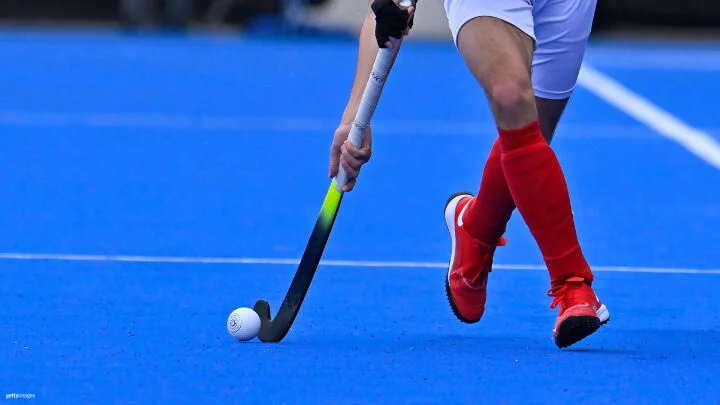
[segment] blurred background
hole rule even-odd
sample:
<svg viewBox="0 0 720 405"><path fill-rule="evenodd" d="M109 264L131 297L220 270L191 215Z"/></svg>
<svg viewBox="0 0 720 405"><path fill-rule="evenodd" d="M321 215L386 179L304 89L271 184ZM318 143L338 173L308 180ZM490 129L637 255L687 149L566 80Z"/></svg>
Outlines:
<svg viewBox="0 0 720 405"><path fill-rule="evenodd" d="M364 0L61 0L3 0L0 4L0 17L5 25L31 24L64 25L98 25L148 29L226 29L233 32L256 33L308 33L355 34L362 20L362 12L368 6ZM595 23L595 35L619 34L676 35L707 35L720 25L720 0L600 0L598 6ZM447 39L447 28L441 0L424 0L418 11L418 19L413 38Z"/></svg>

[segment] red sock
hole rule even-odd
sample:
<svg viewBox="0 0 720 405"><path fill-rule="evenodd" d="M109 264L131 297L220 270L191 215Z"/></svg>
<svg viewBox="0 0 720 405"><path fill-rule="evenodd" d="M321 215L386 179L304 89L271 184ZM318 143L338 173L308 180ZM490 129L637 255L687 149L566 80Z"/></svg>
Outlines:
<svg viewBox="0 0 720 405"><path fill-rule="evenodd" d="M505 179L501 162L501 149L499 140L496 140L491 150L484 169L480 186L477 196L468 205L464 215L465 228L470 235L481 242L490 246L496 245L506 230L507 224L515 208L515 204Z"/></svg>
<svg viewBox="0 0 720 405"><path fill-rule="evenodd" d="M570 277L577 276L585 278L588 282L592 282L593 275L579 245L570 203L569 193L562 169L554 152L542 136L538 122L536 121L522 128L513 130L499 130L502 153L501 159L503 171L511 194L518 209L538 244L548 268L553 286Z"/></svg>

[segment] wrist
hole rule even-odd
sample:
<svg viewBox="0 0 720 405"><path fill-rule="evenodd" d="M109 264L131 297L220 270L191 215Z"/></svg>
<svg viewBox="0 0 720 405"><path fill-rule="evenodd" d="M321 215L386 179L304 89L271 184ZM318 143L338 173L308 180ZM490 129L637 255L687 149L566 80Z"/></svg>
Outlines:
<svg viewBox="0 0 720 405"><path fill-rule="evenodd" d="M351 126L355 120L356 114L357 116L358 106L348 106L342 116L341 119L340 125L343 126Z"/></svg>

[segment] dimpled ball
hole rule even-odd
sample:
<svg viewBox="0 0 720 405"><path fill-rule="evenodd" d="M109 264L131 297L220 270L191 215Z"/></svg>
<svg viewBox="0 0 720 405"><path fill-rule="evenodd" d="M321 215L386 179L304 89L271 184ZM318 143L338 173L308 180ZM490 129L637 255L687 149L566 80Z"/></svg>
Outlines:
<svg viewBox="0 0 720 405"><path fill-rule="evenodd" d="M231 336L240 341L247 341L251 340L257 336L260 330L261 322L259 315L252 309L243 307L235 310L229 315L227 322L227 329Z"/></svg>

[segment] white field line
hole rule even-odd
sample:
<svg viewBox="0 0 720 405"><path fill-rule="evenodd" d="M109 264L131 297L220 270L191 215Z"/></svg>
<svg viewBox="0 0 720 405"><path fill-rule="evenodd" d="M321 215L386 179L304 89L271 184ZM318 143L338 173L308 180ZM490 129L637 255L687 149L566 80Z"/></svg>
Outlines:
<svg viewBox="0 0 720 405"><path fill-rule="evenodd" d="M220 257L151 256L133 255L107 255L73 254L14 253L0 253L0 260L49 261L119 262L150 263L212 264L232 264L245 265L249 264L262 265L295 265L299 264L299 259L287 258ZM320 266L339 267L356 267L381 269L424 268L430 268L447 269L447 263L440 262L388 261L334 260L322 260ZM592 271L603 272L636 273L674 274L709 274L720 275L720 269L670 268L622 266L594 266ZM495 264L494 269L502 270L546 271L545 266L539 265L515 264Z"/></svg>
<svg viewBox="0 0 720 405"><path fill-rule="evenodd" d="M597 96L655 131L659 134L677 143L688 151L717 169L720 169L720 144L708 133L689 125L665 110L604 74L584 64L579 79L579 84L586 88Z"/></svg>
<svg viewBox="0 0 720 405"><path fill-rule="evenodd" d="M320 118L280 117L211 116L201 115L118 113L61 113L0 110L0 127L98 128L115 129L121 128L132 129L155 129L209 131L249 132L268 131L293 134L326 132L330 133L335 129L337 122ZM376 120L373 125L389 135L475 136L497 137L495 126L491 121L423 120ZM564 123L561 129L563 138L654 139L654 133L642 124L608 125Z"/></svg>

